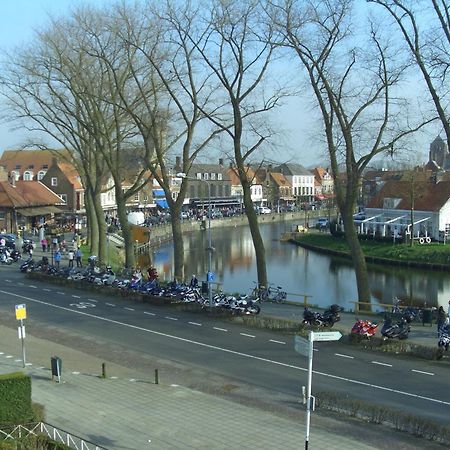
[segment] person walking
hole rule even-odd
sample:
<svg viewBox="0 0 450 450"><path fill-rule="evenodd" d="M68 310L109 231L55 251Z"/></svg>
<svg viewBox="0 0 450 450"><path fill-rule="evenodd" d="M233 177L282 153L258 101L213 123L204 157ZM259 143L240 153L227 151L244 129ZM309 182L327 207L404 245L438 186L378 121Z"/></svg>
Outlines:
<svg viewBox="0 0 450 450"><path fill-rule="evenodd" d="M70 249L68 253L68 258L69 262L68 266L69 268L73 268L74 260L74 253L73 249Z"/></svg>
<svg viewBox="0 0 450 450"><path fill-rule="evenodd" d="M78 247L76 251L76 259L77 267L82 267L82 252L80 248Z"/></svg>
<svg viewBox="0 0 450 450"><path fill-rule="evenodd" d="M447 317L447 316L442 306L440 306L438 310L437 321L437 328L438 336L446 323Z"/></svg>
<svg viewBox="0 0 450 450"><path fill-rule="evenodd" d="M58 249L57 249L54 255L55 268L56 267L58 270L60 267L61 255L61 251Z"/></svg>
<svg viewBox="0 0 450 450"><path fill-rule="evenodd" d="M47 240L44 236L44 238L42 238L41 243L42 251L45 252L47 251Z"/></svg>

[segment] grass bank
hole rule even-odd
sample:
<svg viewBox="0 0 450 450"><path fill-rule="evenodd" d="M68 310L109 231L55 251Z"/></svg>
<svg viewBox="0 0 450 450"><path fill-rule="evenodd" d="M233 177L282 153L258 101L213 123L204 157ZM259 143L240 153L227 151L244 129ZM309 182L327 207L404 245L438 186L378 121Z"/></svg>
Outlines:
<svg viewBox="0 0 450 450"><path fill-rule="evenodd" d="M384 258L402 262L409 262L429 264L441 264L450 266L450 244L445 245L441 243L433 243L421 245L417 242L412 248L408 244L379 241L368 239L360 240L361 246L366 257L377 258ZM349 248L344 237L322 233L318 234L302 234L294 239L297 244L329 251L339 252L345 255L350 255Z"/></svg>

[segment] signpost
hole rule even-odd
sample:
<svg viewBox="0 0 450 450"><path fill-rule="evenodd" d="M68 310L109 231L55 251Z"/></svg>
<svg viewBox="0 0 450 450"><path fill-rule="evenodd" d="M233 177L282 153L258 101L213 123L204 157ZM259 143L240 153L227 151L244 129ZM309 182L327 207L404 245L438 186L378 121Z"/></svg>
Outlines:
<svg viewBox="0 0 450 450"><path fill-rule="evenodd" d="M314 410L315 402L315 398L311 395L312 381L312 376L313 356L314 350L313 345L314 341L337 341L343 336L339 331L325 332L316 332L310 331L308 340L304 339L299 336L295 336L294 341L294 345L295 351L303 355L308 356L308 380L306 400L307 409L306 422L305 450L308 450L309 441L310 421L311 410Z"/></svg>
<svg viewBox="0 0 450 450"><path fill-rule="evenodd" d="M21 321L20 322L20 326L18 328L18 333L20 340L21 338L22 346L22 351L23 367L27 366L26 365L25 348L24 342L25 336L25 328L23 322L23 320L27 318L26 309L26 305L24 304L18 304L20 305L15 305L15 309L16 319Z"/></svg>

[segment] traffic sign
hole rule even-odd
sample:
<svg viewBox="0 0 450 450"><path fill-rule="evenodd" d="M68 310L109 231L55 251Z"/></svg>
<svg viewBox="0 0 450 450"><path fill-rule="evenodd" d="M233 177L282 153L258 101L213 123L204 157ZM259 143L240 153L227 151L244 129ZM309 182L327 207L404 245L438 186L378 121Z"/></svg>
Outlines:
<svg viewBox="0 0 450 450"><path fill-rule="evenodd" d="M21 320L26 319L26 305L24 304L18 304L20 305L15 305L15 310L16 318L17 320Z"/></svg>
<svg viewBox="0 0 450 450"><path fill-rule="evenodd" d="M309 356L309 345L310 345L308 340L299 336L294 336L294 348L296 352L301 354L305 356Z"/></svg>
<svg viewBox="0 0 450 450"><path fill-rule="evenodd" d="M333 331L331 332L312 332L312 340L315 341L335 341L339 340L342 336L342 334L338 331Z"/></svg>

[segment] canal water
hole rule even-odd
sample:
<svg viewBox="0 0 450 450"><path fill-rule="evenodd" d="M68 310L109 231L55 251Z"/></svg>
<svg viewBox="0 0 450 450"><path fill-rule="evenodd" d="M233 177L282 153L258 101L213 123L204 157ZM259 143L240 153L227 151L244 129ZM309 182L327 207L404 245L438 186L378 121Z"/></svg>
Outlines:
<svg viewBox="0 0 450 450"><path fill-rule="evenodd" d="M303 302L304 295L308 295L308 302L325 308L334 302L349 310L353 310L357 295L355 276L349 260L317 253L279 239L284 231L290 231L296 222L261 224L261 232L265 243L268 277L271 285L280 286L288 293L288 300ZM369 277L372 296L371 300L373 311L381 310L378 303L391 303L394 297L399 297L404 305L425 306L443 306L446 311L450 295L450 275L443 271L431 271L391 266L369 265ZM212 269L216 282L220 283L222 290L229 293L248 293L254 288L256 280L256 260L250 233L248 227L211 229L214 251L212 261ZM185 259L187 281L193 273L200 280L205 280L208 267L208 257L206 249L208 246L207 231L199 231L185 235ZM157 269L161 280L173 280L173 243L165 243L155 250L151 256L152 262ZM141 261L142 267L148 262Z"/></svg>

